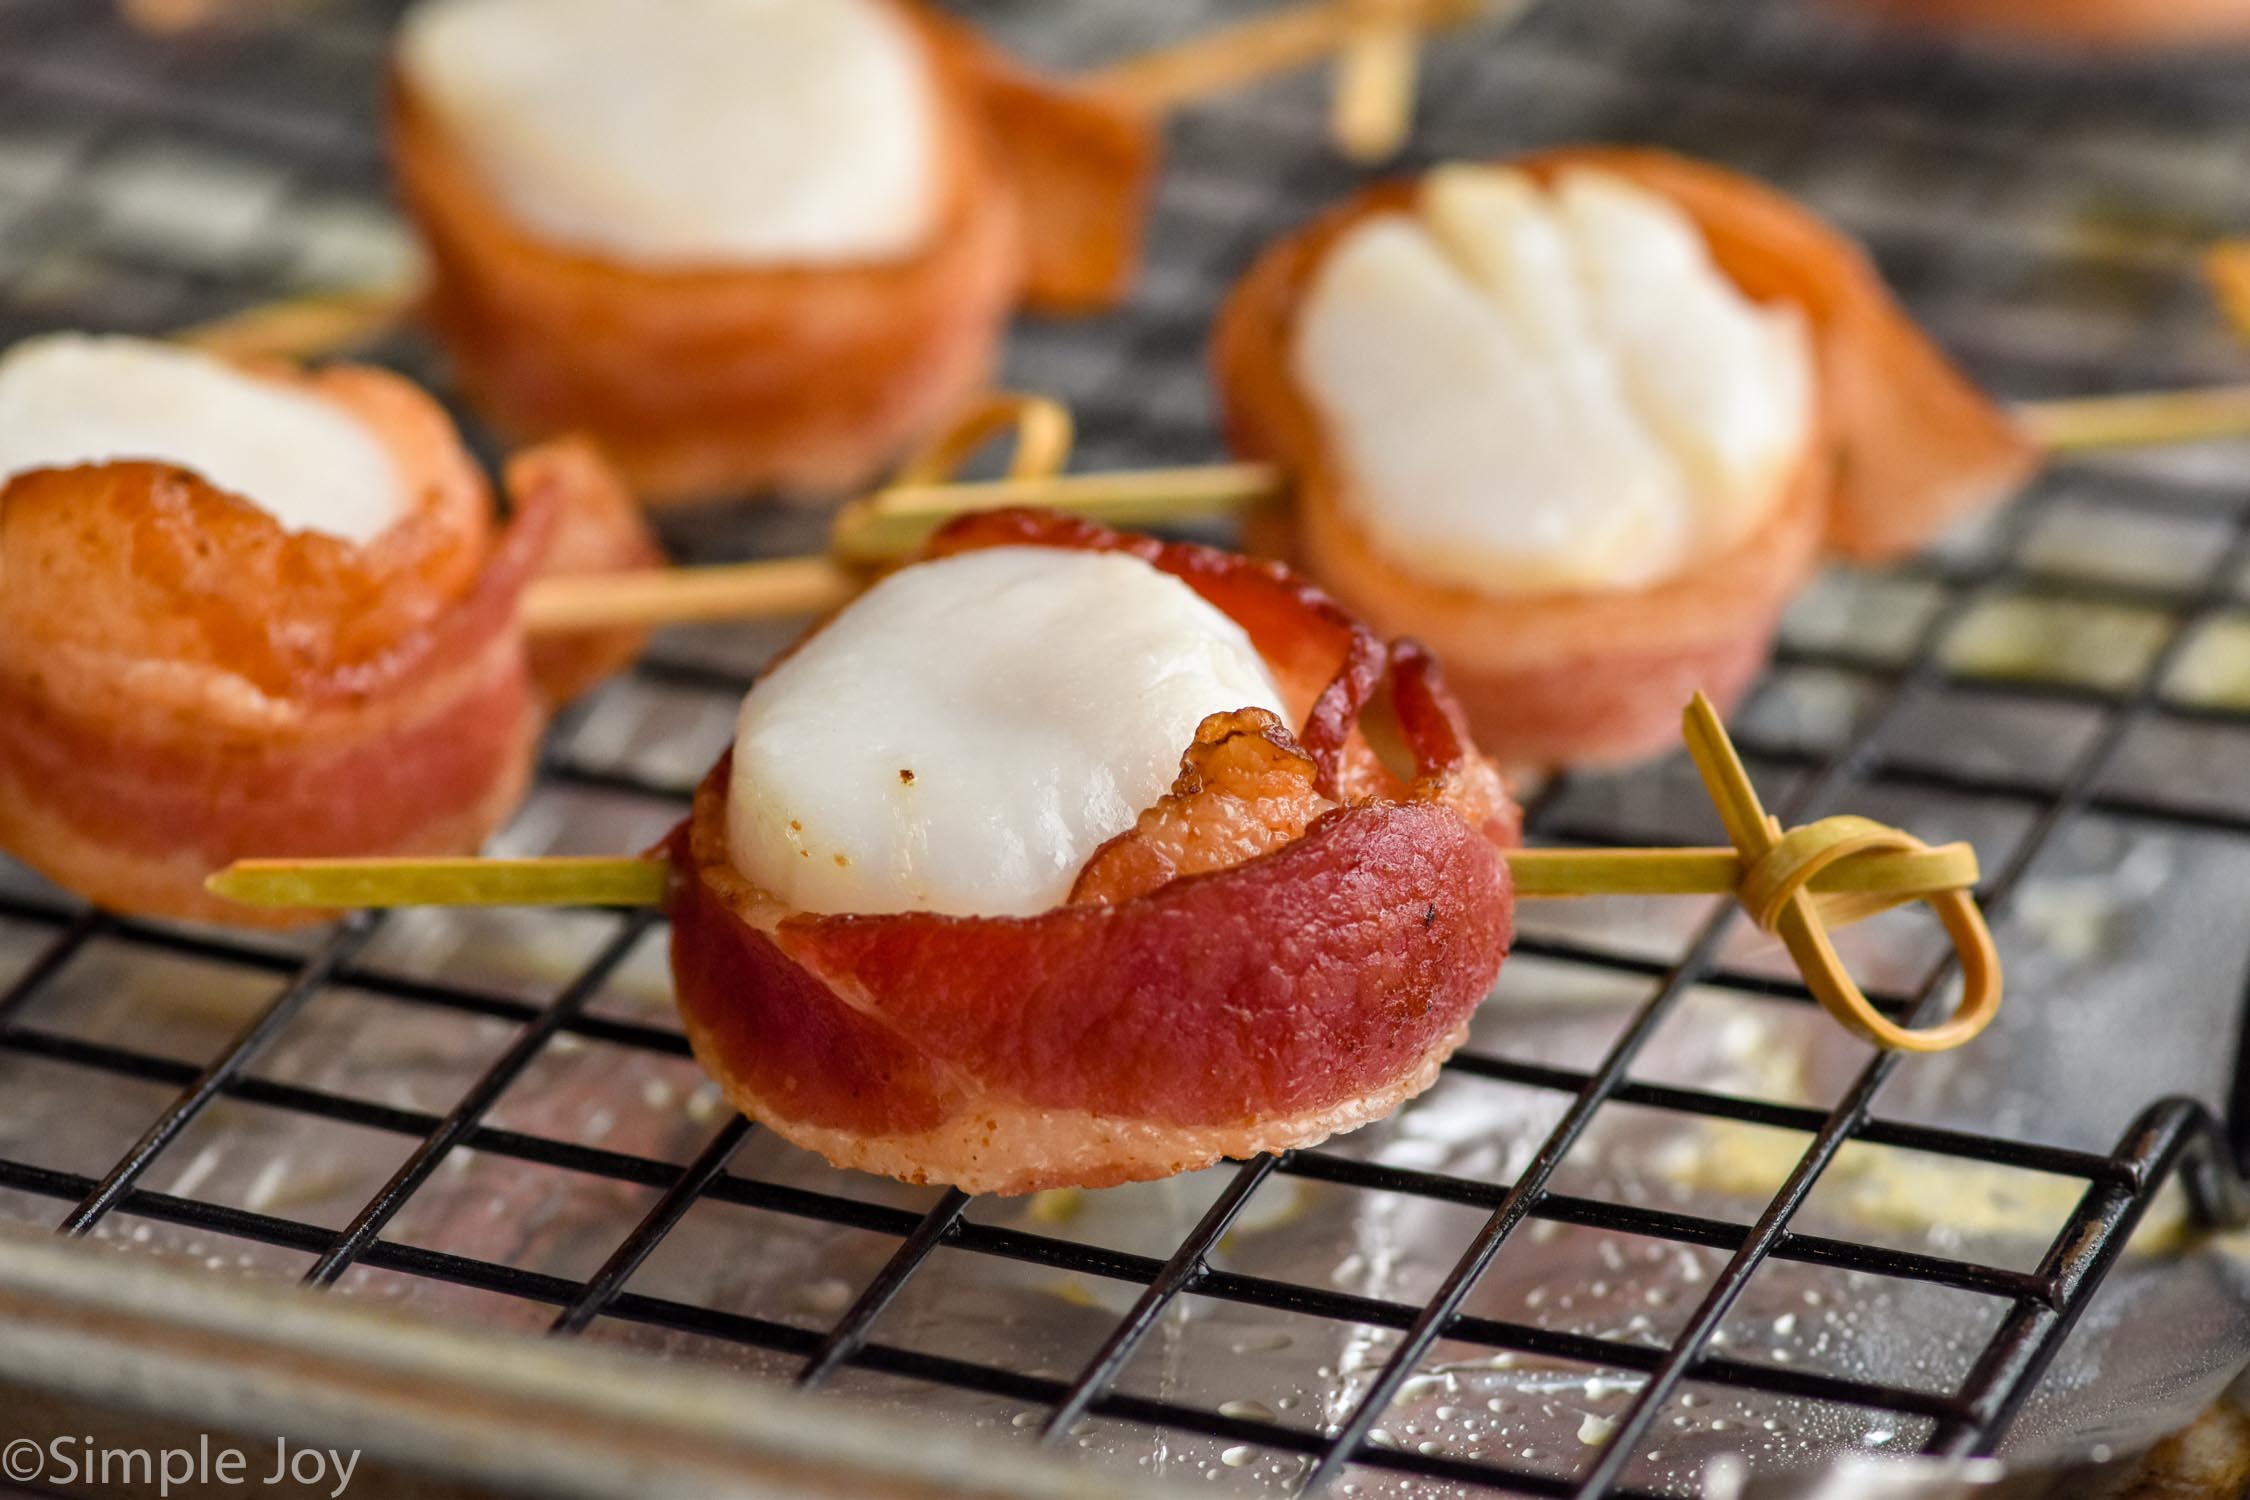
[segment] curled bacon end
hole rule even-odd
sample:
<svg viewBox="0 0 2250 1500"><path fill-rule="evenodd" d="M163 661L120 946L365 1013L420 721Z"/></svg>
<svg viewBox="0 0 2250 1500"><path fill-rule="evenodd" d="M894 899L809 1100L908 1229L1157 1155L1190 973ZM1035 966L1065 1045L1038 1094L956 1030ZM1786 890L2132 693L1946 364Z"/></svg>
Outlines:
<svg viewBox="0 0 2250 1500"><path fill-rule="evenodd" d="M940 535L936 551L1027 543L1130 551L1183 578L1245 626L1282 679L1299 733L1258 711L1216 715L1201 727L1172 792L1090 860L1070 903L1029 918L791 913L736 872L726 847L727 762L705 779L690 819L669 840L674 979L691 1043L739 1108L840 1165L983 1191L1014 1192L1160 1177L1221 1158L1302 1145L1381 1116L1430 1082L1492 981L1511 939L1511 887L1498 844L1513 839L1514 810L1423 656L1409 647L1388 654L1321 594L1275 567L1029 512L973 517ZM1399 771L1389 769L1358 723L1363 712L1394 745Z"/></svg>
<svg viewBox="0 0 2250 1500"><path fill-rule="evenodd" d="M537 573L539 577L568 577L660 567L668 561L633 496L590 442L567 438L525 450L509 459L503 484L516 508L547 507L554 511L552 534ZM628 666L643 651L650 633L644 629L606 629L544 634L528 643L528 662L539 695L550 708L560 707Z"/></svg>
<svg viewBox="0 0 2250 1500"><path fill-rule="evenodd" d="M986 40L973 27L924 7L924 19L977 81L985 134L1009 189L1020 207L1025 254L1023 300L1033 311L1050 314L1088 313L1112 306L1124 296L1139 267L1148 207L1161 159L1158 124L1136 105L1038 74Z"/></svg>
<svg viewBox="0 0 2250 1500"><path fill-rule="evenodd" d="M1276 716L1263 709L1248 708L1205 718L1183 759L1181 772L1168 794L1140 814L1134 828L1111 839L1088 860L1070 894L1071 903L1113 904L1146 893L1181 876L1228 868L1298 840L1312 821L1336 805L1318 792L1319 768Z"/></svg>
<svg viewBox="0 0 2250 1500"><path fill-rule="evenodd" d="M1670 199L1697 221L1719 266L1753 299L1790 302L1803 309L1812 327L1821 395L1834 462L1826 542L1837 553L1876 560L1909 552L1954 519L2013 495L2037 468L2038 452L2006 411L1974 386L1909 318L1860 246L1784 194L1745 176L1673 153L1637 148L1581 147L1536 154L1523 164L1541 175L1580 166L1612 171Z"/></svg>

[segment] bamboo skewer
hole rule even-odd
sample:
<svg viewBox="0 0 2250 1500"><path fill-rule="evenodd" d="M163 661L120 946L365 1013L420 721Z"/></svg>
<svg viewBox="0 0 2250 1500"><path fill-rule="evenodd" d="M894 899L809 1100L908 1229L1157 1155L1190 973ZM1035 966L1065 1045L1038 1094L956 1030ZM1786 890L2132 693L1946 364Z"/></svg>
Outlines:
<svg viewBox="0 0 2250 1500"><path fill-rule="evenodd" d="M332 909L450 905L647 905L663 900L668 863L650 857L392 858L240 861L211 877L206 886L216 895L248 905ZM1525 848L1505 851L1518 898L1579 899L1601 896L1702 896L1731 894L1741 885L1746 867L1738 851L1728 847L1600 849ZM1825 867L1809 886L1815 896L1872 897L1894 904L1972 885L1978 876L1974 851L1964 843L1911 852L1870 851Z"/></svg>
<svg viewBox="0 0 2250 1500"><path fill-rule="evenodd" d="M636 857L580 857L470 858L390 858L239 861L206 879L206 889L226 899L261 907L339 910L431 906L651 905L663 900L667 865L662 861Z"/></svg>
<svg viewBox="0 0 2250 1500"><path fill-rule="evenodd" d="M2250 383L2158 392L2024 403L2015 409L2019 421L2038 444L2052 454L2138 448L2212 439L2250 436Z"/></svg>
<svg viewBox="0 0 2250 1500"><path fill-rule="evenodd" d="M843 605L882 568L910 556L943 524L965 513L1007 506L1049 507L1124 528L1228 517L1286 500L1288 476L1273 464L1242 463L1083 474L1058 473L1068 454L1068 416L1048 401L1003 393L989 398L902 472L906 481L852 502L838 512L825 557L539 580L525 594L525 628L540 631L818 615ZM2020 404L2016 417L2051 454L2250 434L2250 385L2207 390ZM1020 435L1009 478L947 483L945 473L1013 422Z"/></svg>
<svg viewBox="0 0 2250 1500"><path fill-rule="evenodd" d="M2250 240L2232 238L2219 241L2206 252L2203 263L2205 277L2226 321L2238 336L2250 339Z"/></svg>
<svg viewBox="0 0 2250 1500"><path fill-rule="evenodd" d="M261 18L265 14L277 15L289 9L308 9L313 0L120 0L119 9L128 23L147 35L169 37L221 22Z"/></svg>
<svg viewBox="0 0 2250 1500"><path fill-rule="evenodd" d="M1077 82L1088 90L1127 100L1147 112L1160 115L1274 76L1307 67L1351 45L1366 19L1366 0L1310 0L1195 36L1188 40L1079 74ZM1409 33L1451 27L1473 20L1487 10L1487 0L1388 0L1388 6Z"/></svg>
<svg viewBox="0 0 2250 1500"><path fill-rule="evenodd" d="M519 618L531 633L811 616L837 609L864 588L878 569L912 554L945 522L967 512L1010 506L1044 506L1124 527L1228 515L1281 498L1285 488L1278 468L1248 464L1128 473L1019 478L967 483L918 485L879 492L840 512L827 556L536 579L526 590Z"/></svg>
<svg viewBox="0 0 2250 1500"><path fill-rule="evenodd" d="M531 633L568 632L589 629L653 627L701 622L818 616L840 607L864 588L868 579L821 556L686 568L669 568L537 579L525 589L519 617L524 628Z"/></svg>
<svg viewBox="0 0 2250 1500"><path fill-rule="evenodd" d="M1135 471L1016 478L981 482L910 485L887 489L840 512L831 537L831 556L862 567L894 562L918 549L941 525L965 513L1010 506L1058 509L1109 525L1129 527L1230 516L1286 497L1285 474L1274 465L1249 463Z"/></svg>
<svg viewBox="0 0 2250 1500"><path fill-rule="evenodd" d="M1741 885L1746 867L1740 852L1730 847L1600 849L1525 848L1506 852L1518 897L1534 899L1572 899L1594 896L1691 896L1731 894ZM1973 848L1958 843L1915 851L1869 851L1828 866L1812 882L1810 888L1817 896L1880 898L1892 904L1974 884L1978 871Z"/></svg>
<svg viewBox="0 0 2250 1500"><path fill-rule="evenodd" d="M2000 966L1991 935L1971 893L1979 877L1975 851L1963 843L1931 848L1901 830L1843 815L1787 831L1766 815L1714 708L1699 693L1683 715L1683 736L1733 842L1733 848L1504 850L1519 899L1629 895L1732 895L1759 926L1778 935L1819 1002L1853 1033L1887 1048L1927 1052L1961 1045L1987 1026L2001 998ZM671 876L668 861L647 857L491 858L406 858L239 861L206 880L211 893L246 905L322 909L443 905L650 905L664 901ZM1951 1019L1923 1030L1903 1028L1875 1010L1844 969L1826 931L1914 899L1929 902L1953 940L1962 963L1963 999Z"/></svg>
<svg viewBox="0 0 2250 1500"><path fill-rule="evenodd" d="M1397 154L1411 133L1416 99L1419 43L1417 23L1400 0L1354 0L1343 46L1338 53L1331 130L1338 147L1348 159L1361 163L1380 162Z"/></svg>
<svg viewBox="0 0 2250 1500"><path fill-rule="evenodd" d="M334 353L366 344L396 328L407 318L419 296L418 286L407 284L394 287L308 294L269 302L172 334L174 341L218 357L237 360L302 359Z"/></svg>

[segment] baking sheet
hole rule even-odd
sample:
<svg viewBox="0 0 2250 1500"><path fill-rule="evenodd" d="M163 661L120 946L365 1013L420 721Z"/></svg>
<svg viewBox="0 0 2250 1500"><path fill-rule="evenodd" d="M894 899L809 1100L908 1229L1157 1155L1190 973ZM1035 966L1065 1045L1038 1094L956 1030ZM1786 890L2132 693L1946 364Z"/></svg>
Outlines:
<svg viewBox="0 0 2250 1500"><path fill-rule="evenodd" d="M2241 224L2250 60L2203 56L2156 65L2025 58L1879 37L1840 9L1775 0L1546 0L1518 22L1435 45L1412 162L1591 138L1660 142L1770 176L1866 239L1916 312L1992 389L2021 396L2243 378L2250 366L2194 275L2202 245ZM0 335L68 325L164 330L276 293L395 276L412 254L384 205L373 86L390 5L297 0L247 28L152 40L85 0L0 0ZM2006 691L2026 678L2112 692L2138 676L2241 507L2250 453L2229 445L2057 469L2010 516L1969 526L1905 571L1833 574L1790 614L1787 657L1743 715L1770 800L1879 698L1936 610L2009 558L2062 587L1998 590L1938 643L1954 675L1914 691L1878 762L1833 802L1939 839L1972 837L1993 869L2035 828L2037 799L1965 795L1916 780L1917 766L1970 767L2053 787L2103 723L2100 701ZM2177 1091L2223 1103L2250 940L2241 912L2250 838L2194 817L2250 811L2250 617L2231 607L2207 628L2167 692L2195 709L2138 727L2091 808L2045 844L1999 930L2014 998L1976 1048L1902 1068L1877 1113L2104 1151L2148 1099ZM1021 330L1007 377L1073 402L1083 467L1191 462L1219 454L1199 354L1210 307L1258 245L1358 180L1323 144L1319 79L1271 84L1178 121L1142 286L1118 315ZM253 1064L252 1076L436 1117L511 1040L518 1020L423 1006L394 992L427 975L539 1006L613 933L610 917L416 911L383 922L354 965L393 984L332 983ZM2127 1455L2199 1412L2250 1351L2241 1269L2232 1242L2187 1244L2162 1213L2067 1348L2010 1444L2021 1457ZM778 633L700 629L666 636L655 669L619 683L556 729L547 777L500 843L509 852L638 848L674 819L682 791L727 738L731 675L755 669ZM1730 1349L1793 1367L1941 1389L1962 1376L1996 1311L1966 1293L1776 1261L1762 1270L1725 1330ZM1397 1335L1187 1295L1127 1367L1120 1390L1314 1428L1342 1419ZM831 1326L897 1248L896 1232L706 1200L633 1279L632 1289L816 1332ZM1472 1209L1277 1175L1220 1246L1221 1267L1410 1305L1427 1296L1481 1217ZM562 1279L590 1275L659 1191L474 1148L454 1152L385 1238ZM1638 1377L1442 1345L1381 1424L1384 1442L1570 1474L1600 1445ZM1067 1380L1138 1294L1136 1285L942 1246L877 1324L882 1341ZM339 1228L415 1145L413 1136L222 1099L161 1155L149 1188ZM1798 1227L2004 1265L2034 1264L2079 1185L1850 1147ZM193 1067L218 1053L276 989L271 969L166 953L105 933L45 985L18 1024ZM724 1121L715 1093L678 1054L564 1030L491 1113L490 1128L685 1164ZM1512 1241L1470 1298L1470 1312L1653 1344L1664 1339L1723 1256L1542 1222ZM1756 995L1755 977L1786 972L1769 941L1738 933L1723 960L1740 981L1689 995L1637 1075L1820 1106L1866 1058L1811 1012ZM1556 1184L1559 1191L1750 1221L1804 1139L1609 1105ZM1898 1452L1921 1441L1914 1421L1689 1385L1634 1464L1633 1482L1680 1488L1726 1450L1787 1466L1847 1444ZM98 1176L176 1091L162 1067L132 1079L0 1048L0 1156ZM1564 1103L1559 1096L1453 1074L1427 1098L1337 1151L1505 1183ZM1587 1066L1647 996L1652 980L1608 965L1519 956L1479 1020L1478 1048ZM970 1220L1161 1260L1229 1177L1225 1172L1113 1192L972 1205ZM1248 8L1180 0L1134 6L1018 3L974 7L1007 40L1057 65L1114 56ZM1067 1447L1103 1468L1255 1492L1286 1489L1303 1471L1296 1456L1097 1417ZM1681 763L1572 785L1553 824L1711 841L1717 826ZM1525 911L1528 935L1662 964L1680 955L1706 905L1612 902ZM1029 1404L847 1368L831 1384L843 1401L937 1418L1004 1445L1032 1442L1044 1412ZM546 1326L551 1305L397 1270L356 1268L338 1290L373 1305L526 1333ZM217 1275L293 1279L310 1255L114 1213L96 1239ZM862 1226L920 1214L936 1194L839 1173L753 1131L734 1174L863 1206ZM808 550L821 518L770 508L669 522L683 555L714 558ZM796 1356L608 1317L589 1338L755 1380L789 1380ZM1903 915L1854 931L1846 953L1869 987L1910 990L1940 953L1934 929ZM0 986L46 947L69 902L1 864ZM643 941L590 1007L596 1019L672 1028L659 943ZM40 1193L0 1191L0 1214L52 1224L65 1205ZM1444 1487L1370 1470L1348 1477L1355 1494L1444 1493ZM431 352L405 337L378 352L442 385Z"/></svg>

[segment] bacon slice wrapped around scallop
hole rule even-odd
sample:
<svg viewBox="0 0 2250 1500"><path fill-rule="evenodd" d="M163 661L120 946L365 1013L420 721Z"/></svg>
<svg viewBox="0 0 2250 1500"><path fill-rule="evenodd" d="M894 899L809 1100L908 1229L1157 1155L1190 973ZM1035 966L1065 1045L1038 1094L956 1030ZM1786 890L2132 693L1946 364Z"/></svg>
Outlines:
<svg viewBox="0 0 2250 1500"><path fill-rule="evenodd" d="M1891 557L2020 484L2035 462L2027 440L1906 318L1857 247L1784 196L1724 170L1656 151L1584 147L1493 165L1457 165L1373 188L1269 249L1231 293L1215 333L1214 366L1232 444L1290 472L1294 505L1260 540L1293 560L1378 630L1416 635L1441 655L1483 746L1512 768L1632 760L1672 744L1678 703L1698 689L1730 705L1764 663L1779 614L1827 550L1857 559Z"/></svg>
<svg viewBox="0 0 2250 1500"><path fill-rule="evenodd" d="M751 489L847 487L867 480L982 387L1013 309L1086 310L1115 300L1134 271L1158 143L1153 125L1130 105L1046 82L920 0L422 0L403 25L392 74L390 136L401 199L430 250L429 321L450 349L469 394L504 426L528 438L575 430L595 438L644 499L690 498Z"/></svg>
<svg viewBox="0 0 2250 1500"><path fill-rule="evenodd" d="M648 565L661 556L619 484L583 444L560 443L518 456L508 474L515 515L500 526L489 488L440 407L406 380L368 367L245 369L178 348L128 339L56 335L25 342L0 359L0 849L95 902L124 912L276 926L307 917L227 904L203 890L206 875L255 850L314 855L471 852L518 804L546 710L639 649L635 633L607 631L546 643L535 673L515 613L526 583L558 566L576 572Z"/></svg>
<svg viewBox="0 0 2250 1500"><path fill-rule="evenodd" d="M1857 5L1889 19L1919 28L1968 31L2031 44L2121 49L2176 48L2215 43L2239 43L2250 38L2250 0L1854 0Z"/></svg>
<svg viewBox="0 0 2250 1500"><path fill-rule="evenodd" d="M1493 980L1511 939L1511 885L1500 850L1517 838L1517 813L1426 654L1407 643L1386 647L1324 596L1276 566L1037 513L1001 512L954 522L919 561L893 574L802 641L745 698L735 749L707 777L669 851L674 981L694 1051L740 1109L836 1164L999 1193L1153 1178L1235 1156L1302 1145L1382 1116L1431 1082Z"/></svg>

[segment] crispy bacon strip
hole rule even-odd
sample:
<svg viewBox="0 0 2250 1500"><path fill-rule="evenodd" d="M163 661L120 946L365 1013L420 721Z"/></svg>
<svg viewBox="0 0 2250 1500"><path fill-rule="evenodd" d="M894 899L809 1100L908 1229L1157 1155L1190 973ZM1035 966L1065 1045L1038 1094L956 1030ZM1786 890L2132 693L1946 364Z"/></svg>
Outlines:
<svg viewBox="0 0 2250 1500"><path fill-rule="evenodd" d="M1515 811L1419 651L1386 652L1323 596L1272 566L1020 511L972 518L948 528L934 550L1025 544L1127 550L1184 579L1245 626L1279 676L1301 727L1293 734L1261 711L1213 716L1198 734L1174 791L1090 860L1071 903L1027 919L792 913L737 872L726 850L727 762L706 777L690 819L670 839L674 978L692 1045L735 1103L783 1135L845 1166L1001 1193L1152 1178L1238 1155L1304 1144L1380 1116L1429 1083L1489 985L1510 942L1510 885L1498 845L1514 839ZM1387 769L1358 722L1367 713L1398 746L1399 770Z"/></svg>
<svg viewBox="0 0 2250 1500"><path fill-rule="evenodd" d="M1114 904L1142 895L1183 876L1222 870L1276 850L1302 837L1311 822L1337 805L1319 793L1320 769L1276 716L1263 709L1249 708L1208 716L1182 760L1182 770L1170 791L1138 816L1135 827L1111 839L1091 857L1072 888L1070 903Z"/></svg>
<svg viewBox="0 0 2250 1500"><path fill-rule="evenodd" d="M282 926L308 917L223 903L202 890L205 875L239 857L470 852L520 801L544 708L528 674L516 603L530 577L561 560L592 565L593 537L623 535L584 500L599 476L569 450L526 459L512 522L496 531L490 492L440 407L408 382L378 370L345 367L308 375L277 368L258 372L341 405L383 442L415 499L410 513L364 548L318 533L287 531L262 510L184 470L139 461L32 471L0 488L0 848L97 903L133 913ZM581 683L595 662L568 664Z"/></svg>
<svg viewBox="0 0 2250 1500"><path fill-rule="evenodd" d="M1261 523L1252 540L1304 567L1378 630L1422 639L1444 658L1479 742L1511 768L1635 760L1674 743L1678 708L1697 689L1730 706L1762 667L1780 611L1808 578L1823 546L1870 556L1912 545L1958 512L2001 495L2027 472L2032 455L2002 413L1972 389L1906 320L1853 245L1778 195L1734 175L1663 153L1589 148L1532 155L1516 163L1541 176L1578 163L1618 172L1671 197L1699 221L1721 266L1753 296L1803 305L1814 327L1824 399L1812 451L1764 521L1730 550L1687 573L1640 588L1505 596L1431 582L1390 561L1352 519L1345 497L1353 480L1331 448L1322 421L1288 373L1295 316L1316 266L1341 235L1372 214L1410 211L1419 181L1382 183L1271 247L1229 295L1214 336L1213 364L1231 443L1246 456L1280 462L1294 474L1296 502L1287 521Z"/></svg>

